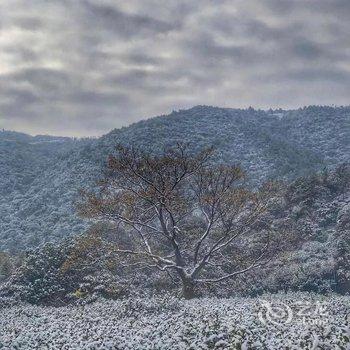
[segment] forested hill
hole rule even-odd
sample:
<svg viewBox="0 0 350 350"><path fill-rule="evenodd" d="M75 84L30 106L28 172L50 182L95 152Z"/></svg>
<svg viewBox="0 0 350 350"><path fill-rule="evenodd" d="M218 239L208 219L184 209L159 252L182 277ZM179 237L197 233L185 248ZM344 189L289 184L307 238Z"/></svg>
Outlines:
<svg viewBox="0 0 350 350"><path fill-rule="evenodd" d="M98 139L77 140L66 138L43 136L32 137L28 135L5 131L0 132L0 250L8 249L14 251L37 245L46 240L58 239L64 236L82 231L86 225L75 216L73 202L79 188L86 187L99 176L105 160L116 143L133 144L155 153L165 144L171 144L177 141L189 142L194 151L213 145L218 151L217 162L240 163L247 172L253 185L270 178L282 178L288 180L343 163L350 162L350 107L321 107L313 106L291 111L276 110L264 111L250 109L229 109L201 106L188 109L136 123L128 127L114 130Z"/></svg>

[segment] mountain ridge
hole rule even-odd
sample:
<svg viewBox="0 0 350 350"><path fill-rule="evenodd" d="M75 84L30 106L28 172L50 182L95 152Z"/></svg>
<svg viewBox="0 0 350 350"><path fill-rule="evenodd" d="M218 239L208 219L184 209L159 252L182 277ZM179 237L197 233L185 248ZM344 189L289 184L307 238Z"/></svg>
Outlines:
<svg viewBox="0 0 350 350"><path fill-rule="evenodd" d="M101 175L101 171L108 155L116 144L135 145L152 153L158 153L161 148L178 142L189 142L194 153L205 147L214 146L217 150L216 162L221 163L240 163L250 178L252 185L256 186L268 179L291 180L321 170L326 167L331 168L350 161L350 107L328 107L310 106L295 110L275 110L235 109L205 106L202 105L141 121L119 129L114 129L99 138L89 138L77 139L45 135L33 136L15 132L10 135L19 142L7 142L5 138L7 131L0 133L0 250L16 251L36 246L43 242L59 239L68 235L80 232L88 225L74 215L74 202L79 188L89 186Z"/></svg>

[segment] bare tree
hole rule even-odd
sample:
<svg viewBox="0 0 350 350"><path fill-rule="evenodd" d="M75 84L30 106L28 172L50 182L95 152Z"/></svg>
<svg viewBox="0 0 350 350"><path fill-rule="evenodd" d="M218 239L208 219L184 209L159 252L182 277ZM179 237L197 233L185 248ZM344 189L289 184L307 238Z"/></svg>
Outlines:
<svg viewBox="0 0 350 350"><path fill-rule="evenodd" d="M115 248L116 252L136 257L140 263L167 273L182 283L182 294L186 298L194 298L197 285L203 283L217 283L247 272L265 263L271 253L271 229L262 219L272 199L273 186L267 185L257 192L252 192L244 187L244 172L238 166L215 166L212 161L215 155L211 148L196 155L191 155L186 145L178 145L171 149L164 150L162 156L153 156L132 148L117 147L117 154L109 157L107 174L95 192L84 192L79 208L80 214L89 218L114 222L124 233L132 238L130 245L122 244ZM259 223L259 230L255 229Z"/></svg>

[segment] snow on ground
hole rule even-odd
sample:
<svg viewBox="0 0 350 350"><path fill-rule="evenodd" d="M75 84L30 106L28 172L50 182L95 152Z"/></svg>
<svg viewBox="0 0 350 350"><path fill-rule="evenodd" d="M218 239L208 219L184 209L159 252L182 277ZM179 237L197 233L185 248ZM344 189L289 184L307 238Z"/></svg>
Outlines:
<svg viewBox="0 0 350 350"><path fill-rule="evenodd" d="M115 301L100 300L92 304L57 308L22 305L0 309L0 349L130 349L135 350L160 349L244 349L248 350L253 349L350 349L349 313L350 307L350 298L337 296L324 297L311 294L290 294L270 296L266 295L259 299L238 298L222 299L206 298L187 301L165 296L161 298L143 299L139 298Z"/></svg>

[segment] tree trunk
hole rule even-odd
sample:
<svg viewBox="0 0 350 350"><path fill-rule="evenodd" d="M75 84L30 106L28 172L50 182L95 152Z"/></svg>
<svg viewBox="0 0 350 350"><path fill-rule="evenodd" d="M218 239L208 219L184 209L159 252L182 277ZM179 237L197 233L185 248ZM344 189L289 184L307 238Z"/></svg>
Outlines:
<svg viewBox="0 0 350 350"><path fill-rule="evenodd" d="M182 294L183 298L187 299L192 299L196 297L197 296L195 290L195 284L193 280L191 279L182 279Z"/></svg>

